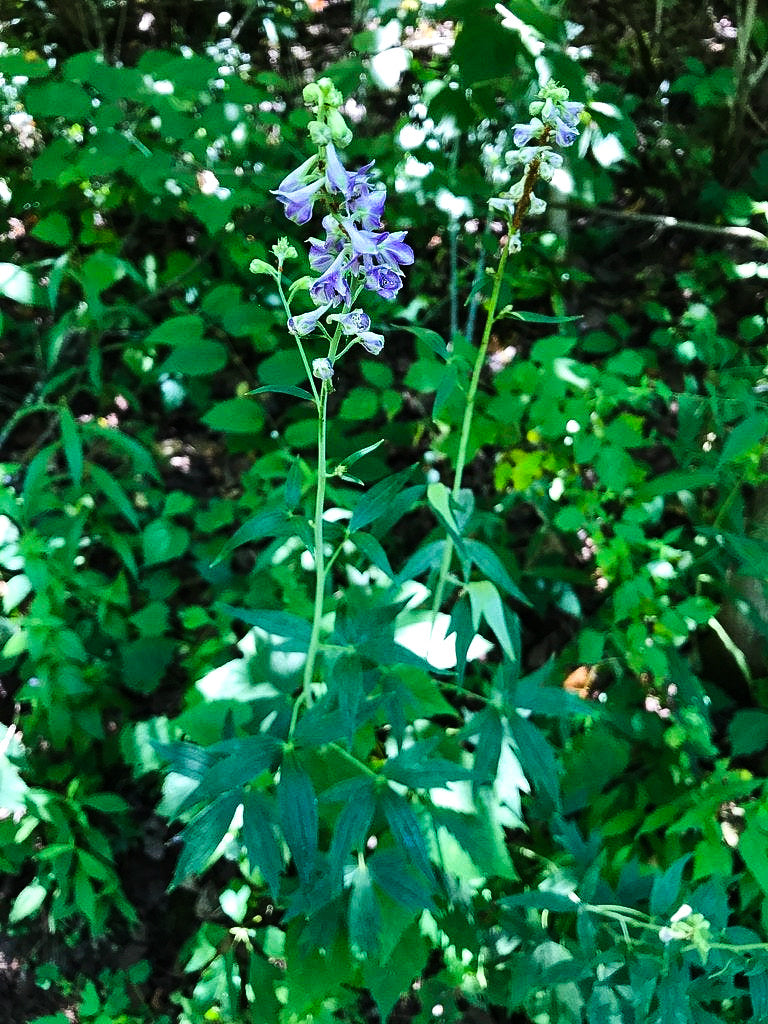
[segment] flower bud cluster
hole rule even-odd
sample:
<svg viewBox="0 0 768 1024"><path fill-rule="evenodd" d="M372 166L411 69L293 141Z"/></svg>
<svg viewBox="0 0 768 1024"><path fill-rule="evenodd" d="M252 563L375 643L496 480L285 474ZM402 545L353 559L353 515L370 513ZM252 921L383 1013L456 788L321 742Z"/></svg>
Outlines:
<svg viewBox="0 0 768 1024"><path fill-rule="evenodd" d="M370 176L373 162L350 172L343 164L337 149L348 144L352 136L339 109L343 101L341 95L328 79L321 79L304 89L304 99L316 117L309 125L310 136L319 151L289 174L273 192L283 207L287 218L302 226L311 220L316 202L321 201L328 211L322 219L324 238L310 238L309 262L314 275L309 281L309 294L316 307L312 311L288 317L288 328L299 340L319 329L326 337L347 338L348 346L358 341L371 354L381 353L384 337L371 331L370 317L360 309L352 308L362 290L369 290L386 299L393 299L402 287L403 266L414 263L413 249L405 242L405 232L389 232L383 229L383 215L387 189ZM313 375L324 381L330 381L336 352L333 345L329 358L313 361ZM342 312L329 312L340 307Z"/></svg>
<svg viewBox="0 0 768 1024"><path fill-rule="evenodd" d="M526 214L541 214L546 208L546 202L535 195L533 189L536 180L550 181L563 162L562 155L553 149L553 143L562 149L572 145L578 136L578 123L583 107L581 103L570 101L568 89L550 81L540 89L536 99L529 106L530 122L514 125L513 141L518 148L508 153L506 158L509 166L522 168L521 175L502 195L489 201L491 208L503 212L515 230L511 240L512 251L519 250L520 244L519 230L522 219Z"/></svg>

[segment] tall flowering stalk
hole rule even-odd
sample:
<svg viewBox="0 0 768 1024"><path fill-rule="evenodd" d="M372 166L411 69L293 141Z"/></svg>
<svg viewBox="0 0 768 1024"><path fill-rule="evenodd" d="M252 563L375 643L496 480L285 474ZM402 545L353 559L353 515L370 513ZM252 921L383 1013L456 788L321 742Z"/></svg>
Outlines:
<svg viewBox="0 0 768 1024"><path fill-rule="evenodd" d="M302 698L294 707L294 727L301 702L309 706L320 640L328 568L324 551L323 518L327 480L327 405L338 360L358 343L371 355L380 355L385 338L372 329L371 318L357 303L367 290L389 300L398 294L403 281L402 267L413 263L414 253L405 240L405 232L387 232L382 225L387 189L371 177L372 162L352 172L345 167L338 152L353 138L340 111L344 98L327 78L304 88L304 101L314 114L308 132L318 151L289 174L273 192L288 218L301 226L312 221L316 206L322 209L323 238L309 237L309 263L313 274L294 283L286 293L283 276L284 262L297 254L284 238L273 249L277 262L277 269L256 259L250 266L255 273L269 273L275 278L286 316L286 325L298 346L317 413L317 478L313 526L315 581L313 622L303 677ZM291 302L304 290L313 308L296 314Z"/></svg>
<svg viewBox="0 0 768 1024"><path fill-rule="evenodd" d="M503 214L507 222L507 230L494 277L482 336L475 360L464 411L451 497L458 499L461 491L480 376L485 363L492 330L497 318L498 301L509 255L521 251L521 224L526 216L540 214L546 209L546 202L535 195L533 190L538 180L550 181L555 171L562 166L563 158L553 147L569 147L578 136L577 124L584 104L570 101L568 90L551 81L540 89L537 98L529 106L530 122L515 125L513 139L516 149L507 154L508 165L522 170L519 179L502 195L491 200L490 207ZM454 551L454 542L448 535L433 600L432 615L433 626L441 606Z"/></svg>

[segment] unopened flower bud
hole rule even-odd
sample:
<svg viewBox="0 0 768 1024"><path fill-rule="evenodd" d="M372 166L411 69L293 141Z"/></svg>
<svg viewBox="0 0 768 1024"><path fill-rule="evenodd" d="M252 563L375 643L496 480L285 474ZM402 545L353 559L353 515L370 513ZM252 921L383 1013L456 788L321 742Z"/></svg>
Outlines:
<svg viewBox="0 0 768 1024"><path fill-rule="evenodd" d="M334 373L333 366L328 358L320 358L313 360L312 371L314 376L322 381L330 381Z"/></svg>

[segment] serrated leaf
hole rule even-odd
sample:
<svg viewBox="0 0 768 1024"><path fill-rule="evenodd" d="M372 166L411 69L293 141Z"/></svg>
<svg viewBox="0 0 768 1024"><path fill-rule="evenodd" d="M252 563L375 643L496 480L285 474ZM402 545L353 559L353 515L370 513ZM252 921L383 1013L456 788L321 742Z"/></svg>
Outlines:
<svg viewBox="0 0 768 1024"><path fill-rule="evenodd" d="M391 502L401 491L404 485L413 472L413 467L409 467L391 476L386 478L375 485L360 498L353 512L349 525L350 532L356 532L371 524L390 511Z"/></svg>
<svg viewBox="0 0 768 1024"><path fill-rule="evenodd" d="M363 851L375 807L374 790L372 784L367 780L362 780L348 797L345 805L337 818L329 853L329 871L333 893L341 892L343 878L343 869L348 855L354 850Z"/></svg>
<svg viewBox="0 0 768 1024"><path fill-rule="evenodd" d="M418 818L405 798L388 789L380 799L381 807L389 824L394 840L409 862L420 871L431 882L435 880L427 848Z"/></svg>
<svg viewBox="0 0 768 1024"><path fill-rule="evenodd" d="M527 779L537 790L545 792L557 808L560 803L559 765L552 748L541 731L527 719L518 714L513 714L508 721L510 733L518 753Z"/></svg>
<svg viewBox="0 0 768 1024"><path fill-rule="evenodd" d="M261 734L230 741L231 752L220 758L206 770L198 785L187 797L179 807L177 814L202 801L208 802L226 792L239 789L258 777L261 773L270 769L275 761L280 745L273 737Z"/></svg>
<svg viewBox="0 0 768 1024"><path fill-rule="evenodd" d="M219 563L239 546L269 537L285 536L289 521L285 508L263 509L241 526L225 544L211 564L215 565Z"/></svg>
<svg viewBox="0 0 768 1024"><path fill-rule="evenodd" d="M677 860L664 872L655 876L650 897L650 911L652 915L669 915L678 908L683 873L691 855L687 854Z"/></svg>
<svg viewBox="0 0 768 1024"><path fill-rule="evenodd" d="M491 548L481 542L471 539L464 539L463 548L469 558L487 578L500 587L510 596L529 607L533 606L527 597L513 581L500 559Z"/></svg>
<svg viewBox="0 0 768 1024"><path fill-rule="evenodd" d="M482 617L493 632L506 656L513 663L518 661L517 650L509 631L501 598L495 585L487 580L468 583L466 589L470 600L473 629L477 632Z"/></svg>
<svg viewBox="0 0 768 1024"><path fill-rule="evenodd" d="M262 610L256 609L239 608L220 603L217 607L226 614L239 619L248 624L256 626L275 636L293 639L303 645L309 644L311 636L311 626L308 621L292 613L266 609Z"/></svg>
<svg viewBox="0 0 768 1024"><path fill-rule="evenodd" d="M283 758L277 790L280 825L286 842L293 857L300 880L304 886L309 887L314 873L318 849L318 815L316 795L311 779L294 752L288 751Z"/></svg>
<svg viewBox="0 0 768 1024"><path fill-rule="evenodd" d="M471 773L462 765L444 758L433 756L433 752L439 743L442 737L432 737L431 739L417 742L399 752L395 757L388 759L382 769L382 775L407 786L412 789L430 789L444 786L448 781L465 780L472 778Z"/></svg>
<svg viewBox="0 0 768 1024"><path fill-rule="evenodd" d="M240 794L231 792L223 795L193 818L180 834L180 838L183 844L170 887L172 890L188 877L200 874L205 868L225 835L228 831L241 800Z"/></svg>
<svg viewBox="0 0 768 1024"><path fill-rule="evenodd" d="M279 895L281 875L284 865L282 851L275 832L275 821L276 813L273 802L262 793L254 792L246 792L243 803L243 817L242 836L251 870L258 869L262 875L274 900L278 899Z"/></svg>
<svg viewBox="0 0 768 1024"><path fill-rule="evenodd" d="M348 917L350 941L360 952L370 955L374 953L379 945L379 934L381 922L381 916L370 873L366 864L360 863L351 875L351 888Z"/></svg>
<svg viewBox="0 0 768 1024"><path fill-rule="evenodd" d="M416 875L405 857L397 851L377 851L368 863L372 876L383 891L396 901L411 910L417 912L426 909L432 911L436 908L431 890L424 885L423 875Z"/></svg>

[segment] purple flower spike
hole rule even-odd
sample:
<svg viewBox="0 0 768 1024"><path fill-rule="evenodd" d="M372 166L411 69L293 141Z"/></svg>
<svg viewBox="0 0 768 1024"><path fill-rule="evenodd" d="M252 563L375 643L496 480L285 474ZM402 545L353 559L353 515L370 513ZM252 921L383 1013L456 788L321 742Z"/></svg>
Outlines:
<svg viewBox="0 0 768 1024"><path fill-rule="evenodd" d="M370 353L374 355L379 355L383 349L384 343L384 339L382 335L371 332L364 332L360 334L359 339L364 348Z"/></svg>
<svg viewBox="0 0 768 1024"><path fill-rule="evenodd" d="M310 294L313 300L319 304L326 303L336 306L342 301L347 303L351 301L351 295L349 285L344 276L344 272L347 268L349 260L346 252L342 250L325 271L310 287Z"/></svg>

